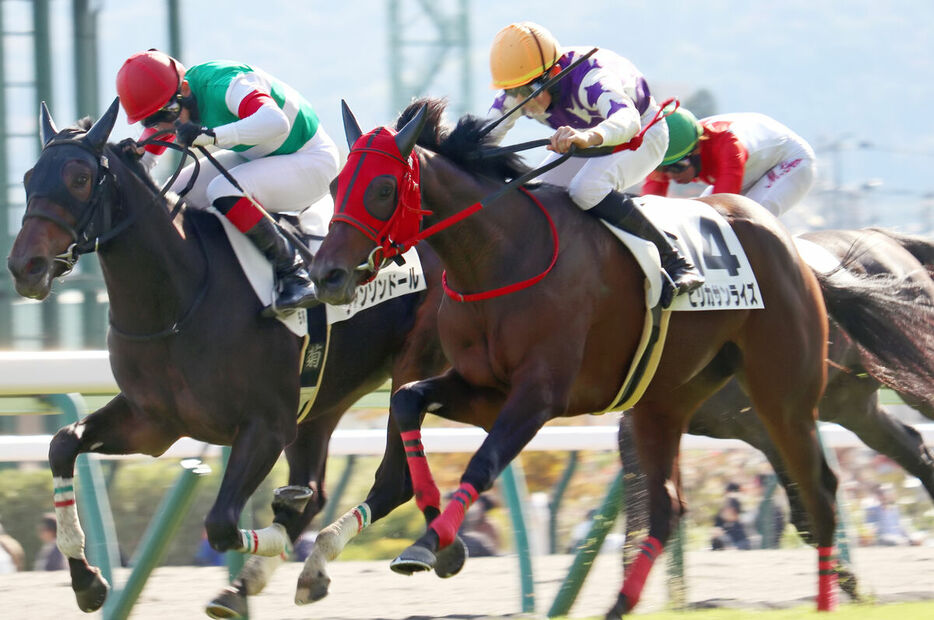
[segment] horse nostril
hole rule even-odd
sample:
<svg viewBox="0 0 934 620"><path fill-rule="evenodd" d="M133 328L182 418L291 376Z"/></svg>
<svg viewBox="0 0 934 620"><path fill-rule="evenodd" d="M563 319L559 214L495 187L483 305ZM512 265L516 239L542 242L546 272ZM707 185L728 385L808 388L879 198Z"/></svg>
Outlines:
<svg viewBox="0 0 934 620"><path fill-rule="evenodd" d="M328 272L324 280L324 283L329 286L336 286L342 283L346 276L346 271L339 269L333 269Z"/></svg>
<svg viewBox="0 0 934 620"><path fill-rule="evenodd" d="M48 260L41 257L34 257L27 262L23 271L23 275L28 276L35 276L44 274L48 269Z"/></svg>

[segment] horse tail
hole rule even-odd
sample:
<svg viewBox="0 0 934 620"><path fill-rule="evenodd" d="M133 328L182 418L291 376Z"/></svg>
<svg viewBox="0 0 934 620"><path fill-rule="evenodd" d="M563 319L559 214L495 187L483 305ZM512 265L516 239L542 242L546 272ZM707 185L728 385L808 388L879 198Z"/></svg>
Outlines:
<svg viewBox="0 0 934 620"><path fill-rule="evenodd" d="M917 259L926 269L930 277L934 278L934 241L921 236L901 233L889 229L874 227L873 230L882 234L890 238L900 245Z"/></svg>
<svg viewBox="0 0 934 620"><path fill-rule="evenodd" d="M934 384L934 304L920 283L889 274L875 275L856 274L846 270L845 266L827 274L816 273L829 315L853 340L860 350L862 360L867 372L892 389L930 401L934 398L932 391Z"/></svg>

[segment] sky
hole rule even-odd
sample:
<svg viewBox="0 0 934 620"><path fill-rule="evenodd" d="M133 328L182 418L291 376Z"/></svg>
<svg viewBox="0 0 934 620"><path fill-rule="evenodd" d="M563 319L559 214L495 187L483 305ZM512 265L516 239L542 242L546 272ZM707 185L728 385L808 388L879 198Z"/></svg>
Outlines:
<svg viewBox="0 0 934 620"><path fill-rule="evenodd" d="M835 185L863 191L861 203L844 197L835 208L861 211L863 222L917 229L921 204L934 205L934 123L931 116L934 88L934 2L927 0L868 1L786 0L780 3L744 0L708 0L701 2L634 0L590 0L576 3L520 0L446 0L438 2L396 0L408 25L403 34L408 40L433 38L435 30L423 16L423 3L451 16L467 5L472 95L465 101L459 60L443 63L423 95L448 96L452 109L484 114L492 101L488 64L489 45L498 30L512 21L532 20L548 27L562 44L603 46L633 60L657 95L687 97L703 87L713 95L717 112L763 112L788 125L814 146L820 161L820 180L807 201L810 213L830 208L826 190ZM329 133L345 151L339 100L346 99L364 129L392 123L397 113L390 104L388 0L306 1L182 0L183 64L223 58L254 64L289 83L309 98ZM98 24L101 113L115 94L113 78L126 56L149 47L168 49L165 4L154 0L102 0ZM60 126L74 121L70 0L52 0L55 78L54 114ZM413 77L426 70L436 52L426 45L423 53L406 49L404 72ZM548 129L526 119L507 138L507 143L548 136ZM137 135L121 118L112 136L119 138ZM33 112L21 123L35 123Z"/></svg>

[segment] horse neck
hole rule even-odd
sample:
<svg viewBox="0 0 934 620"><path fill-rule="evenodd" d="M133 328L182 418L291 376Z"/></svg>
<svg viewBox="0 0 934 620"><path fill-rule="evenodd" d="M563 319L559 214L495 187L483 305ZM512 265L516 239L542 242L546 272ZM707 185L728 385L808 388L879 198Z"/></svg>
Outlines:
<svg viewBox="0 0 934 620"><path fill-rule="evenodd" d="M164 200L157 199L151 189L134 177L122 180L119 191L126 216L136 218L134 223L103 245L97 252L108 293L111 314L114 324L127 331L146 333L160 330L180 315L196 294L204 269L195 240L187 240L169 217ZM185 227L191 233L191 225Z"/></svg>
<svg viewBox="0 0 934 620"><path fill-rule="evenodd" d="M438 253L448 274L449 281L457 290L474 291L501 286L535 274L534 270L550 246L550 239L544 218L534 216L532 202L517 192L511 192L450 227L428 238L427 242ZM432 215L426 218L426 226L462 211L493 193L501 186L466 173L441 156L426 154L421 159L420 172L423 202ZM530 244L534 244L535 250L529 251Z"/></svg>

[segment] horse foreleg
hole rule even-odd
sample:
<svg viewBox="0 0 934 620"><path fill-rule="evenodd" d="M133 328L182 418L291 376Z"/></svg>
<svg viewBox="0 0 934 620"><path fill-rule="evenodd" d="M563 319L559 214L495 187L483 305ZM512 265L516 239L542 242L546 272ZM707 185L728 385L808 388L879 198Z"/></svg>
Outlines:
<svg viewBox="0 0 934 620"><path fill-rule="evenodd" d="M105 454L120 454L143 453L159 456L179 437L141 415L135 414L121 393L102 408L76 423L68 425L57 432L50 442L49 461L53 477L55 510L57 525L57 545L68 560L72 585L80 610L87 612L95 611L103 605L109 586L98 569L88 563L84 553L85 536L79 520L75 496L74 471L76 458L80 453L93 452Z"/></svg>
<svg viewBox="0 0 934 620"><path fill-rule="evenodd" d="M336 414L324 414L308 420L299 426L296 439L284 450L289 467L289 485L310 488L313 493L302 512L282 522L293 544L325 505L326 497L324 486L329 440L343 411ZM257 595L264 589L272 575L285 560L279 555L270 557L250 555L246 560L240 572L230 585L222 590L206 607L206 613L213 617L244 617L248 609L247 597Z"/></svg>
<svg viewBox="0 0 934 620"><path fill-rule="evenodd" d="M450 370L443 375L403 386L391 398L390 414L398 424L417 505L425 517L427 532L390 564L393 571L406 575L433 569L443 578L458 573L466 560L466 544L456 535L467 510L480 493L491 485L495 477L488 482L482 477L475 477L482 488L477 488L466 473L443 514L440 509L441 496L430 470L421 439L420 426L425 412L431 411L449 419L461 419L465 417L473 421L491 419L503 397L500 393L471 386L456 371ZM493 428L500 424L501 416Z"/></svg>
<svg viewBox="0 0 934 620"><path fill-rule="evenodd" d="M289 551L291 544L285 527L275 519L272 525L261 530L242 530L238 528L238 520L247 500L270 471L284 448L293 438L284 431L276 432L268 420L255 419L240 427L231 448L230 455L217 498L206 518L204 524L208 539L212 547L219 551L235 550L258 555L275 556Z"/></svg>
<svg viewBox="0 0 934 620"><path fill-rule="evenodd" d="M671 419L661 410L641 405L632 411L632 429L648 496L649 510L649 523L648 534L641 544L638 553L625 572L623 583L615 604L606 614L607 619L618 618L632 610L639 600L650 570L663 549L677 520L683 511L676 468L682 426L680 421ZM626 450L622 435L629 428L628 424L620 430L620 452Z"/></svg>
<svg viewBox="0 0 934 620"><path fill-rule="evenodd" d="M919 432L912 427L901 422L878 403L877 383L871 380L870 391L854 387L841 392L837 398L821 407L821 419L839 424L852 431L868 446L874 450L891 458L912 475L918 478L930 496L934 499L934 456L926 446ZM828 385L828 396L831 389ZM851 382L859 381L854 378ZM824 402L829 400L826 396Z"/></svg>

